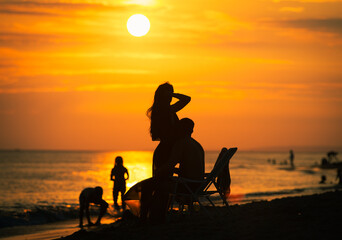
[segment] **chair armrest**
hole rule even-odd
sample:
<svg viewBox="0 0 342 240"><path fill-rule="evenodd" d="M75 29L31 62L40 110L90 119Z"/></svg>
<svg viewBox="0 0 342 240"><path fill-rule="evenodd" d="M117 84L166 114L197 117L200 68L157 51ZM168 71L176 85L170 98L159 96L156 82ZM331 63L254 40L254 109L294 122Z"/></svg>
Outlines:
<svg viewBox="0 0 342 240"><path fill-rule="evenodd" d="M172 177L172 180L179 182L183 182L194 183L201 183L205 182L204 178L203 180L196 180L180 177Z"/></svg>

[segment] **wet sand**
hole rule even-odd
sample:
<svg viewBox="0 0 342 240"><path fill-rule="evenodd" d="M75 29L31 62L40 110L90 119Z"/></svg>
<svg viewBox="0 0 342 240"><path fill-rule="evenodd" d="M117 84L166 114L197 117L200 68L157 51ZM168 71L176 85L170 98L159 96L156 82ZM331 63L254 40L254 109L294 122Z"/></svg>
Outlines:
<svg viewBox="0 0 342 240"><path fill-rule="evenodd" d="M133 221L126 221L107 224L88 230L77 231L71 235L58 239L71 240L82 239L82 240L139 239L201 239L205 240L212 239L321 239L340 239L342 232L342 192L339 191L325 193L307 196L278 199L269 202L267 201L256 202L248 204L231 206L231 213L227 215L223 215L217 216L213 219L208 218L203 212L197 215L181 217L177 216L169 222L164 224L150 225L141 225L137 224ZM219 210L224 213L224 208Z"/></svg>
<svg viewBox="0 0 342 240"><path fill-rule="evenodd" d="M1 228L0 231L0 239L3 240L39 240L54 239L70 235L79 230L80 228L78 227L79 219L72 219L68 220L51 223L36 225L21 226ZM105 224L109 224L113 222L113 217L109 216L105 216L101 221ZM92 226L90 229L97 228ZM96 215L93 219L96 219Z"/></svg>

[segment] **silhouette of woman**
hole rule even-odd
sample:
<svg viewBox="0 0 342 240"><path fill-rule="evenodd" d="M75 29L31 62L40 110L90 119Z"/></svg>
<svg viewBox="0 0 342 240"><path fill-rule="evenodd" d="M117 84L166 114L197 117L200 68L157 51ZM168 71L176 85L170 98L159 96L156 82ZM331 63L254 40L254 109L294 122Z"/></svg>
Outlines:
<svg viewBox="0 0 342 240"><path fill-rule="evenodd" d="M167 82L160 85L155 92L153 105L147 110L147 115L150 119L150 134L153 141L161 141L157 147L154 152L153 159L153 176L155 176L156 171L165 163L168 161L172 148L174 144L177 139L176 130L176 126L179 120L179 119L176 113L182 109L190 102L191 98L185 95L177 93L174 93L173 86ZM172 98L178 99L178 101L171 105Z"/></svg>
<svg viewBox="0 0 342 240"><path fill-rule="evenodd" d="M174 93L172 84L164 83L159 86L155 92L153 105L147 110L147 115L150 119L150 134L153 141L161 141L153 153L153 177L145 180L141 182L140 213L140 218L142 221L146 221L153 209L160 209L157 201L154 206L152 201L154 193L157 188L158 184L168 177L163 175L157 178L156 177L156 173L163 165L167 163L170 157L172 148L177 139L176 128L179 119L176 113L187 105L191 99L190 97L182 94ZM177 98L178 100L176 103L171 105L172 98Z"/></svg>

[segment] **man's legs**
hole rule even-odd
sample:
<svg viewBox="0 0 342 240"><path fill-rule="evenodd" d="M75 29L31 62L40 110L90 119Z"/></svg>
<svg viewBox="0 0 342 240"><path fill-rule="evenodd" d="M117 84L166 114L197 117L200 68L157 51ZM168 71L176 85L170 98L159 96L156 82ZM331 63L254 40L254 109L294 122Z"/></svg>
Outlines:
<svg viewBox="0 0 342 240"><path fill-rule="evenodd" d="M104 200L103 199L100 203L100 212L97 220L95 224L98 225L100 225L100 222L104 214L105 214L108 207L108 203Z"/></svg>
<svg viewBox="0 0 342 240"><path fill-rule="evenodd" d="M79 220L80 224L79 222L79 227L81 227L82 229L83 225L83 219L84 205L81 201L81 198L80 200L80 209L79 216Z"/></svg>
<svg viewBox="0 0 342 240"><path fill-rule="evenodd" d="M88 225L91 225L89 226L93 225L93 224L90 219L90 215L89 211L90 205L91 204L87 203L85 205L86 216L88 223Z"/></svg>

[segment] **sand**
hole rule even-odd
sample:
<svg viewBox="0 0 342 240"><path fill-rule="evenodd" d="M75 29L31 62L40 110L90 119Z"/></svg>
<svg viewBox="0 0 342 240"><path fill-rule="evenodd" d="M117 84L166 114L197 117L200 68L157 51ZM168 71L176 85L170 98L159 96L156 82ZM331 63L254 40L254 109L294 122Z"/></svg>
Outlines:
<svg viewBox="0 0 342 240"><path fill-rule="evenodd" d="M78 219L71 219L69 220L61 221L45 224L36 225L20 226L12 227L0 228L0 239L3 240L39 240L54 239L70 235L79 230L80 228L78 227L79 221ZM113 223L113 217L109 216L105 216L101 221L105 224ZM91 217L96 220L97 216ZM89 229L95 228L94 226Z"/></svg>
<svg viewBox="0 0 342 240"><path fill-rule="evenodd" d="M316 195L276 199L270 202L266 201L256 202L248 204L231 206L231 214L225 214L215 215L214 219L208 218L204 213L200 213L189 216L184 216L174 215L172 219L167 223L152 225L139 225L132 221L126 221L107 224L87 230L81 230L65 237L59 238L59 240L91 240L128 239L132 240L137 239L194 239L198 240L203 239L299 239L340 239L342 235L342 191L336 191ZM219 213L224 213L225 209L221 208Z"/></svg>

